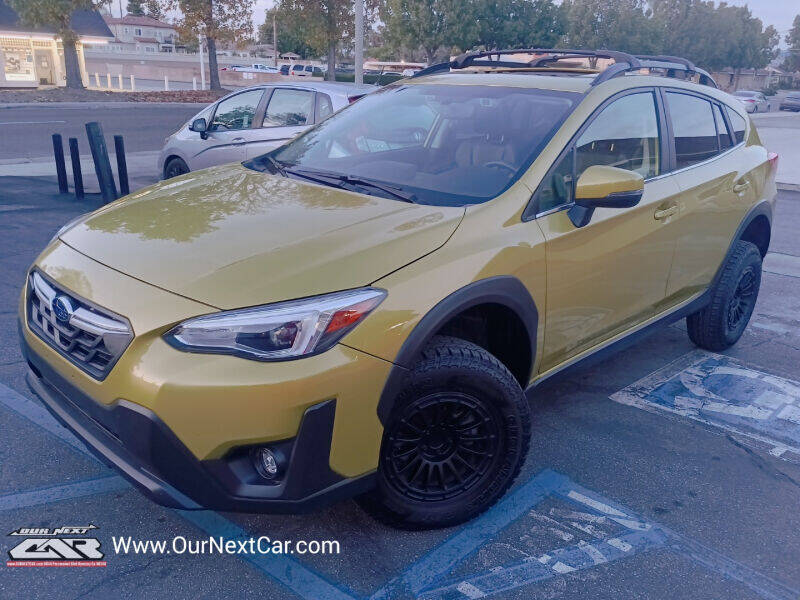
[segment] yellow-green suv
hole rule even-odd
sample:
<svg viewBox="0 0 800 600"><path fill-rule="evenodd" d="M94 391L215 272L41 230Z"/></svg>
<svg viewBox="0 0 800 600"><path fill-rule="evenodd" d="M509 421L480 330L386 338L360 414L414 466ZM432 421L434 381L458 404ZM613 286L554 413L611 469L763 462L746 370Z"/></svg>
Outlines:
<svg viewBox="0 0 800 600"><path fill-rule="evenodd" d="M453 525L479 514L505 493L519 472L528 450L531 417L527 399L538 383L590 357L596 357L661 325L686 317L691 341L708 350L721 351L739 340L753 310L770 237L776 157L766 151L740 102L715 88L709 76L684 59L601 52L527 50L465 55L365 97L287 144L252 161L187 174L130 195L64 227L35 262L19 303L22 346L30 367L28 383L57 417L152 499L171 507L276 512L297 512L356 495L367 510L398 527L419 528Z"/></svg>

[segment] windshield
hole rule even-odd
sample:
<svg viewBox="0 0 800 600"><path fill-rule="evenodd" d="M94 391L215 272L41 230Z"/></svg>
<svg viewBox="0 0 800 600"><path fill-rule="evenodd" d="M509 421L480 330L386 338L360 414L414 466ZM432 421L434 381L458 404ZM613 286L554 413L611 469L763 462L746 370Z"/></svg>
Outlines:
<svg viewBox="0 0 800 600"><path fill-rule="evenodd" d="M283 174L323 172L329 177L333 174L391 186L419 203L458 206L483 202L495 197L511 185L528 167L581 99L581 94L536 89L490 86L407 84L388 87L365 97L284 146L245 165L260 170L275 170L269 165L284 167ZM373 186L367 193L382 193Z"/></svg>

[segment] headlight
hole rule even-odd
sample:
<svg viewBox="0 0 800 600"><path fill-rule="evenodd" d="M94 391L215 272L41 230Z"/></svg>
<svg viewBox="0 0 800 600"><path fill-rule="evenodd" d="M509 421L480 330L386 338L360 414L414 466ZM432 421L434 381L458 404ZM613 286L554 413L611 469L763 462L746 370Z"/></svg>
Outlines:
<svg viewBox="0 0 800 600"><path fill-rule="evenodd" d="M217 313L187 320L172 329L163 338L174 347L187 352L230 354L250 359L268 361L284 360L323 352L331 347L370 313L387 296L384 290L372 288L359 289L251 308Z"/></svg>
<svg viewBox="0 0 800 600"><path fill-rule="evenodd" d="M83 219L87 213L75 217L61 227L54 235L47 244L51 243L58 238L64 233L74 226L77 222Z"/></svg>

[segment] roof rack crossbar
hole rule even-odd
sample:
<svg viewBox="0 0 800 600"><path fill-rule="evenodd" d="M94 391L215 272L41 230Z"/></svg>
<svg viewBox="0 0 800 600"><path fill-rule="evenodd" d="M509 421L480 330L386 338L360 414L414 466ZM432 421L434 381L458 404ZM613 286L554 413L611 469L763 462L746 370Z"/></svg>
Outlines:
<svg viewBox="0 0 800 600"><path fill-rule="evenodd" d="M435 64L417 72L411 77L419 77L453 69L463 69L472 66L519 68L535 68L550 62L567 59L584 58L600 58L611 59L616 62L597 75L590 85L595 86L628 72L646 68L666 69L668 71L678 71L699 76L701 84L718 87L715 81L708 72L695 66L692 62L685 58L667 55L634 55L624 52L608 50L583 50L556 48L519 48L511 49L467 52L458 56L451 61ZM500 56L511 54L542 54L527 62L501 61Z"/></svg>

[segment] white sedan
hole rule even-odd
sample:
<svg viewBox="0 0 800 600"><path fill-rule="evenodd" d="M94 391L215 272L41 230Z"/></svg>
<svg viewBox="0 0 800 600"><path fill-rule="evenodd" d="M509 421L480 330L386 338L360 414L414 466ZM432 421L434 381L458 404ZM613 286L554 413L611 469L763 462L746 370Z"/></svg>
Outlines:
<svg viewBox="0 0 800 600"><path fill-rule="evenodd" d="M159 156L159 168L161 176L166 179L192 171L216 165L247 160L268 152L361 97L378 89L374 86L331 82L315 81L311 82L293 82L256 85L228 95L202 110L176 132L167 138Z"/></svg>
<svg viewBox="0 0 800 600"><path fill-rule="evenodd" d="M770 108L769 102L762 92L743 90L738 90L733 94L745 107L747 113L769 112Z"/></svg>

